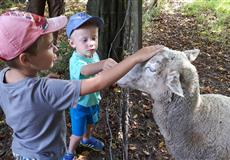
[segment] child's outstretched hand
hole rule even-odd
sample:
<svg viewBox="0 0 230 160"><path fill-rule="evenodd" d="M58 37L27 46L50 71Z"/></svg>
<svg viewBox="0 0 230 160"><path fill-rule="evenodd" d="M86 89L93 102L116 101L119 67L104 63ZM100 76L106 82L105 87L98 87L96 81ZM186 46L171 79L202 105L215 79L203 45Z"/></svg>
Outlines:
<svg viewBox="0 0 230 160"><path fill-rule="evenodd" d="M102 70L104 71L108 70L112 68L116 65L117 65L117 62L111 58L109 58L105 60L103 64Z"/></svg>
<svg viewBox="0 0 230 160"><path fill-rule="evenodd" d="M152 46L144 47L137 51L134 55L135 57L136 55L137 61L139 63L143 62L147 60L163 49L163 46L161 45L156 45Z"/></svg>

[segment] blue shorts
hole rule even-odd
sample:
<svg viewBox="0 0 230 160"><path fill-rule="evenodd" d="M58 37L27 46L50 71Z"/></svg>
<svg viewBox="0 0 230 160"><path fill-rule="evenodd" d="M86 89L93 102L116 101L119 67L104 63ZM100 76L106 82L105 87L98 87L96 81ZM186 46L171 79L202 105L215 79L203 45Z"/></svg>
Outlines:
<svg viewBox="0 0 230 160"><path fill-rule="evenodd" d="M99 118L99 114L100 108L99 110L99 105L89 106L91 107L85 107L81 105L78 104L77 107L73 108L70 108L71 125L72 127L72 134L76 136L83 136L84 133L86 133L87 125L91 124L94 125L98 122Z"/></svg>

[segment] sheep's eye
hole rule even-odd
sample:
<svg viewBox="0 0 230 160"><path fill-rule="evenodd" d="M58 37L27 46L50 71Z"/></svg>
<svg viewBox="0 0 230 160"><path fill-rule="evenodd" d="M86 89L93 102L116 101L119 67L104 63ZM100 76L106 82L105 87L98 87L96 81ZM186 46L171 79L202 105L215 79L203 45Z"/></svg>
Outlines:
<svg viewBox="0 0 230 160"><path fill-rule="evenodd" d="M171 60L172 62L175 58L175 57L176 56L171 57L170 61Z"/></svg>
<svg viewBox="0 0 230 160"><path fill-rule="evenodd" d="M156 69L155 69L151 67L146 67L145 70L149 70L151 72L156 72Z"/></svg>
<svg viewBox="0 0 230 160"><path fill-rule="evenodd" d="M150 71L148 72L156 73L160 70L161 66L161 65L160 61L157 61L153 63L148 63L145 67L145 71Z"/></svg>

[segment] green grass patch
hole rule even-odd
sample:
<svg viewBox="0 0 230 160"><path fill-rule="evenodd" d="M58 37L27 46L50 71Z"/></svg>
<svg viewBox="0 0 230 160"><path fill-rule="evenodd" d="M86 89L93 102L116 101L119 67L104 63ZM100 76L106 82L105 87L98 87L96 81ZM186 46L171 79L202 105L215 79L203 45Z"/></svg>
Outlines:
<svg viewBox="0 0 230 160"><path fill-rule="evenodd" d="M148 6L144 7L142 19L143 26L141 27L145 28L148 27L152 20L153 18L154 20L154 18L159 16L161 12L164 7L165 3L165 0L162 0L158 2L157 5L158 6L153 6L152 4L148 4L151 6Z"/></svg>
<svg viewBox="0 0 230 160"><path fill-rule="evenodd" d="M191 3L189 3L183 7L183 10L189 15L197 15L203 12L207 12L211 10L217 14L230 14L230 1L228 0L195 0Z"/></svg>
<svg viewBox="0 0 230 160"><path fill-rule="evenodd" d="M3 0L1 1L0 2L0 13L2 13L7 9L12 7L13 6L13 2L9 0Z"/></svg>
<svg viewBox="0 0 230 160"><path fill-rule="evenodd" d="M0 13L3 13L9 10L22 9L25 5L25 0L0 0Z"/></svg>
<svg viewBox="0 0 230 160"><path fill-rule="evenodd" d="M201 25L200 25L202 29L201 35L208 37L210 40L214 40L227 42L229 35L230 21L230 1L228 0L194 0L193 2L188 4L183 7L181 11L182 11L184 15L189 16L194 16L198 21Z"/></svg>

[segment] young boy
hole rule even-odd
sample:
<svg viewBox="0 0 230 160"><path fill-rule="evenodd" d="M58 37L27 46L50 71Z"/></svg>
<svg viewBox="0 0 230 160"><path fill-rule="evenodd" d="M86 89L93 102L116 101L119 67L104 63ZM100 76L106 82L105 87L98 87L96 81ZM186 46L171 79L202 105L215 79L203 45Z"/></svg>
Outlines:
<svg viewBox="0 0 230 160"><path fill-rule="evenodd" d="M75 14L71 16L66 28L67 36L68 37L70 46L74 49L69 65L70 77L71 80L81 80L93 77L100 72L111 68L117 64L113 59L109 58L105 60L100 61L98 55L96 51L98 47L98 31L103 25L103 20L98 17L91 16L84 12L80 12ZM72 128L72 133L69 145L68 152L65 156L65 159L72 160L74 157L74 152L78 144L80 143L85 146L97 151L103 151L104 143L97 139L91 136L91 132L93 131L94 125L98 122L99 118L99 103L101 98L99 92L95 92L84 96L79 97L78 104L74 107L70 108L70 113Z"/></svg>
<svg viewBox="0 0 230 160"><path fill-rule="evenodd" d="M53 39L52 32L58 31L65 26L67 22L67 18L63 16L48 19L29 13L17 11L10 11L0 16L0 58L5 61L9 67L3 69L0 73L0 105L5 115L7 124L12 128L13 132L12 151L15 159L40 160L56 160L61 159L66 151L65 137L66 135L66 126L64 110L75 106L80 95L84 95L98 91L114 83L130 70L137 63L145 61L154 55L160 48L152 46L144 48L138 51L133 55L128 57L109 71L105 71L95 77L83 80L74 80L70 81L37 77L37 73L42 70L46 70L52 67L56 58L55 53L57 49L53 44Z"/></svg>

